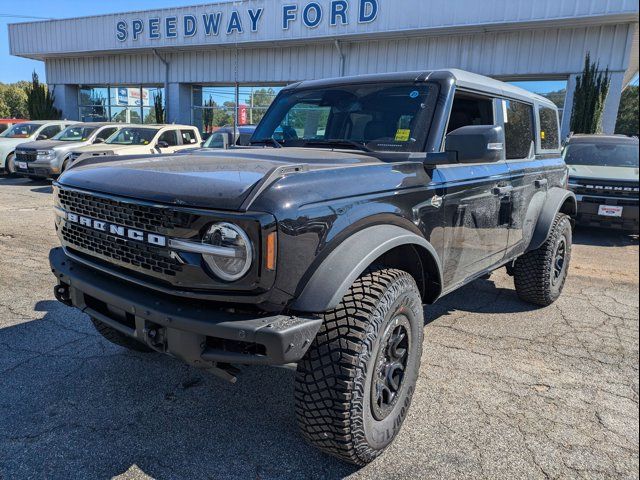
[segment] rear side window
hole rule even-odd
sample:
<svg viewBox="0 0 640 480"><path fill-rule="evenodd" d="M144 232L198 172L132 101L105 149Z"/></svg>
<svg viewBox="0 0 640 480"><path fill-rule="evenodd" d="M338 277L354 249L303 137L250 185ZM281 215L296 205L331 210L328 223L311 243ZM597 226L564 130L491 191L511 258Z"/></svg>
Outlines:
<svg viewBox="0 0 640 480"><path fill-rule="evenodd" d="M556 110L544 107L539 107L541 149L546 150L555 150L559 149L559 137L558 118Z"/></svg>
<svg viewBox="0 0 640 480"><path fill-rule="evenodd" d="M506 159L523 159L529 157L534 143L533 109L531 105L511 100L503 100L503 110L505 134L505 145Z"/></svg>
<svg viewBox="0 0 640 480"><path fill-rule="evenodd" d="M99 138L105 140L107 139L116 132L117 128L113 127L114 128L106 128L102 130L98 133L97 138Z"/></svg>
<svg viewBox="0 0 640 480"><path fill-rule="evenodd" d="M39 136L43 136L47 138L48 139L50 139L62 130L62 125L51 125L46 127L40 132Z"/></svg>
<svg viewBox="0 0 640 480"><path fill-rule="evenodd" d="M185 130L181 130L182 143L186 145L190 144L194 144L197 143L197 139L195 131L191 129L183 129Z"/></svg>
<svg viewBox="0 0 640 480"><path fill-rule="evenodd" d="M162 141L166 142L169 146L174 146L178 145L177 132L176 130L167 130L162 134L158 140L158 141Z"/></svg>

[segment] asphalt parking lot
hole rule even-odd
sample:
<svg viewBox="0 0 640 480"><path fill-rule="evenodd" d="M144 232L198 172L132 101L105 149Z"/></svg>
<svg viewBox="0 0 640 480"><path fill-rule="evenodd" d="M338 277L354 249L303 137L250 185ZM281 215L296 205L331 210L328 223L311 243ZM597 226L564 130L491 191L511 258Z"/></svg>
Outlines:
<svg viewBox="0 0 640 480"><path fill-rule="evenodd" d="M562 298L553 306L537 310L517 300L510 277L500 270L427 307L423 363L411 411L397 440L383 456L362 470L341 463L305 445L296 432L293 411L293 372L281 368L246 368L235 386L158 354L135 354L112 345L100 337L83 314L54 301L47 253L56 244L49 183L0 177L0 479L45 478L273 479L288 478L638 478L638 239L617 233L576 231L571 272Z"/></svg>

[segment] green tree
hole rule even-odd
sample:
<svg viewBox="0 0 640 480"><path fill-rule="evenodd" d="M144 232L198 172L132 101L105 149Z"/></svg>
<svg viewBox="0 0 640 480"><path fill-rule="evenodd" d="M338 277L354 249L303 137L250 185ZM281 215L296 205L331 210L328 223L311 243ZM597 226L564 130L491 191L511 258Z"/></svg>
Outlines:
<svg viewBox="0 0 640 480"><path fill-rule="evenodd" d="M573 103L572 115L570 125L572 133L583 133L590 134L603 132L601 123L604 104L609 90L610 82L610 77L608 67L605 71L599 70L599 64L591 61L589 52L587 53L582 74L577 77Z"/></svg>
<svg viewBox="0 0 640 480"><path fill-rule="evenodd" d="M37 73L34 70L32 77L32 81L27 90L27 107L30 119L35 120L52 120L61 118L62 112L54 107L55 97L53 93L48 89L46 85L40 83Z"/></svg>
<svg viewBox="0 0 640 480"><path fill-rule="evenodd" d="M8 111L6 116L13 118L27 118L28 114L27 107L27 95L25 90L16 84L3 86L1 91L2 101L7 107Z"/></svg>
<svg viewBox="0 0 640 480"><path fill-rule="evenodd" d="M639 133L639 86L629 86L623 91L615 129L615 133L633 136L637 136Z"/></svg>
<svg viewBox="0 0 640 480"><path fill-rule="evenodd" d="M250 100L250 123L255 124L259 123L264 116L267 109L275 98L276 94L275 89L268 87L270 88L264 88L253 91Z"/></svg>
<svg viewBox="0 0 640 480"><path fill-rule="evenodd" d="M165 122L165 110L163 102L163 95L161 91L158 91L154 98L154 106L153 111L155 115L155 123L161 124Z"/></svg>

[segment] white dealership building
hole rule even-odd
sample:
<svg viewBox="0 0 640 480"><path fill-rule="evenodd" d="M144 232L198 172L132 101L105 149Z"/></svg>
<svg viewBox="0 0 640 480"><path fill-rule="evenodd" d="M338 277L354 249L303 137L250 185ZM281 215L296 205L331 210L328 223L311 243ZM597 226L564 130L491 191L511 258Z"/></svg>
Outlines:
<svg viewBox="0 0 640 480"><path fill-rule="evenodd" d="M185 7L13 24L9 26L10 52L15 55L45 62L47 83L55 89L56 102L66 118L154 121L154 99L165 103L167 121L199 125L221 123L235 117L239 123L249 123L258 118L279 86L301 80L379 72L434 69L454 67L528 85L535 89L544 88L545 82L556 82L563 87L554 99L565 106L562 124L563 134L568 133L571 104L577 75L581 72L587 52L611 73L611 90L605 106L603 125L606 132L613 131L622 90L638 72L638 0L418 0L246 0L211 3Z"/></svg>

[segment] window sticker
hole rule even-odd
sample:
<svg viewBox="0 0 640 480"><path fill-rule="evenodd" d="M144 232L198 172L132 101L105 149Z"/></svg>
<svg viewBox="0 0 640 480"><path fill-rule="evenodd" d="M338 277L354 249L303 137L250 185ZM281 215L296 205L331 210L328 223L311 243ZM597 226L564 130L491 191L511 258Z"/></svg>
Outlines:
<svg viewBox="0 0 640 480"><path fill-rule="evenodd" d="M410 129L397 129L395 136L395 141L400 142L406 142L409 140L410 136Z"/></svg>
<svg viewBox="0 0 640 480"><path fill-rule="evenodd" d="M540 134L542 140L546 139L545 138L545 131L541 131Z"/></svg>
<svg viewBox="0 0 640 480"><path fill-rule="evenodd" d="M414 99L418 97L419 96L419 92L416 90L413 91L409 94L410 98Z"/></svg>

